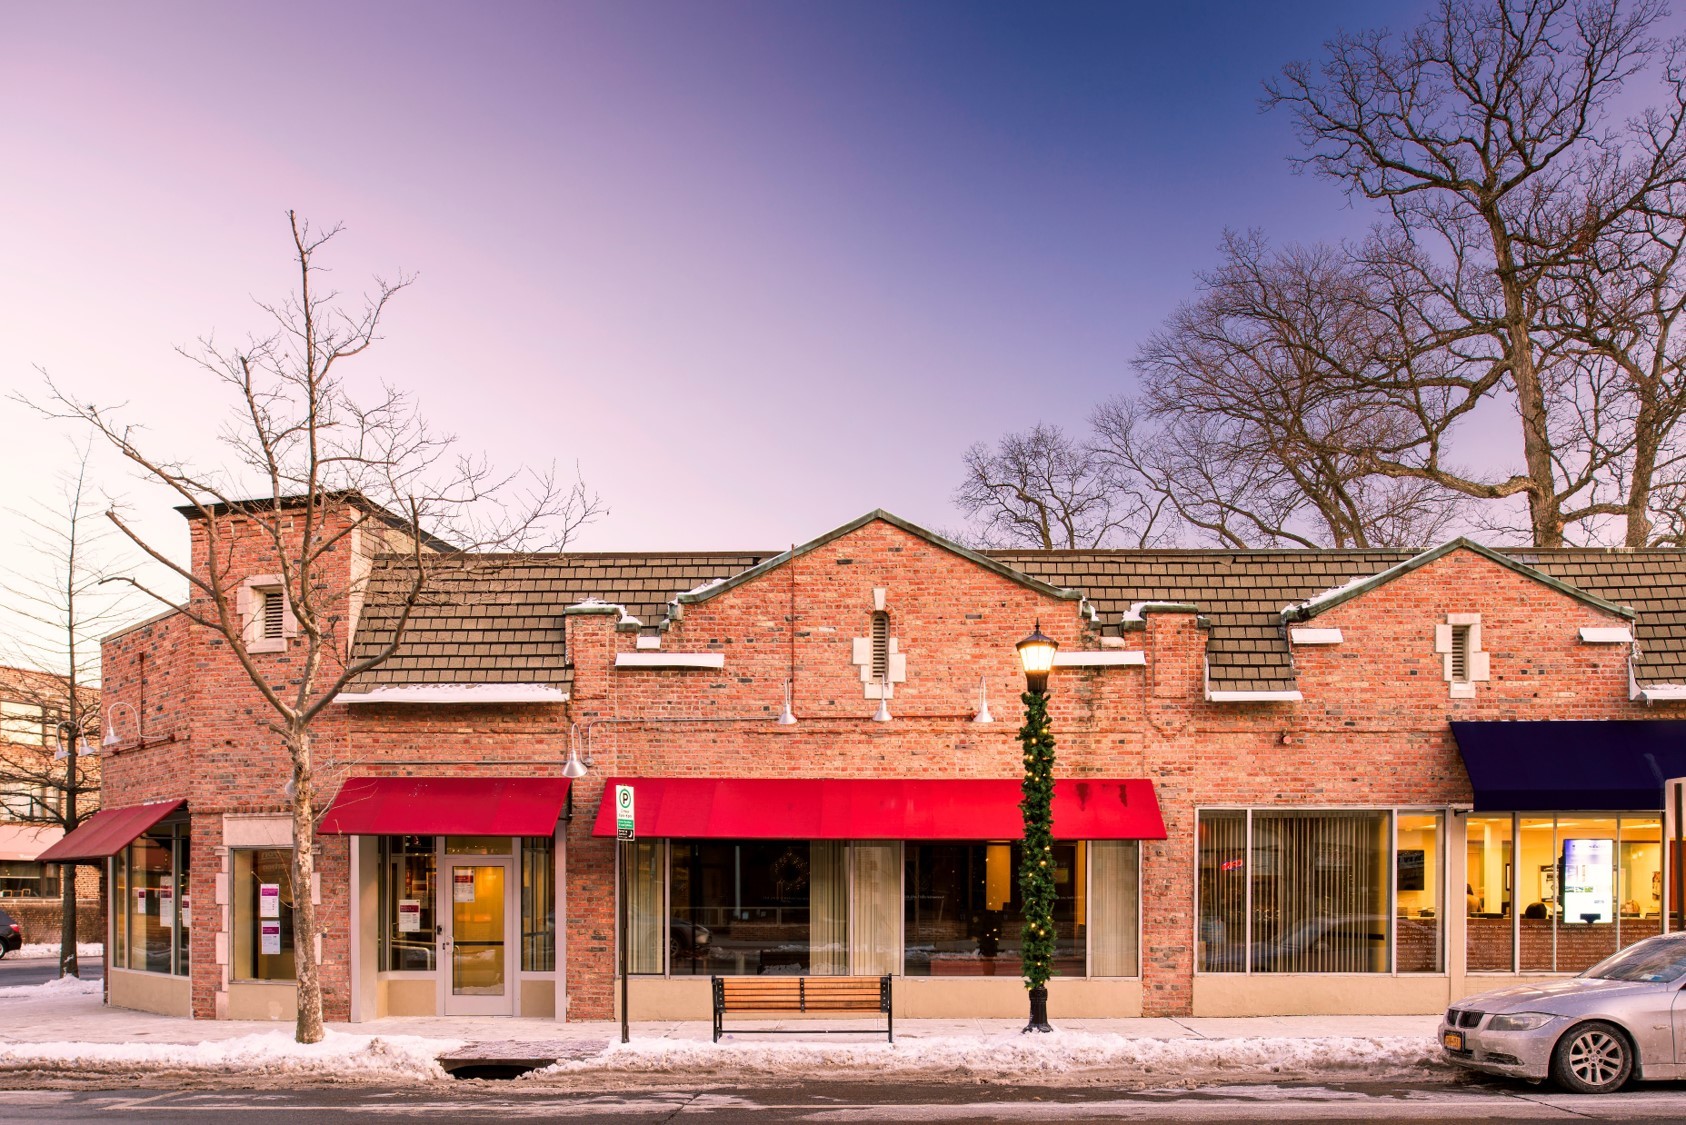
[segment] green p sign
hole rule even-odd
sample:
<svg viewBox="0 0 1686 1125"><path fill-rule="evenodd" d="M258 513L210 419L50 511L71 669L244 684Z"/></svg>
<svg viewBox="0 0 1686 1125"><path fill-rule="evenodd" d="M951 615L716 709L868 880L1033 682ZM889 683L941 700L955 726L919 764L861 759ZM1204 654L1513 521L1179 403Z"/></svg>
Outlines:
<svg viewBox="0 0 1686 1125"><path fill-rule="evenodd" d="M614 794L616 814L617 840L628 841L635 839L634 816L634 791L631 785L616 785Z"/></svg>

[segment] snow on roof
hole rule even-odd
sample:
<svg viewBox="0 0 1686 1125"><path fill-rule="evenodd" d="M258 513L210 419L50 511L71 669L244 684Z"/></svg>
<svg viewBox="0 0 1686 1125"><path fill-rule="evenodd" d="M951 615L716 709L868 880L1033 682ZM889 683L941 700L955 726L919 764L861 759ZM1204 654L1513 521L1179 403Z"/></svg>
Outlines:
<svg viewBox="0 0 1686 1125"><path fill-rule="evenodd" d="M359 692L343 692L336 696L336 702L354 704L481 704L506 703L559 703L569 699L569 692L553 685L530 683L436 683L424 684L380 686Z"/></svg>
<svg viewBox="0 0 1686 1125"><path fill-rule="evenodd" d="M1315 608L1328 602L1335 601L1355 588L1376 579L1377 575L1362 575L1349 580L1341 585L1324 590L1304 600L1285 607L1282 612L1284 617Z"/></svg>

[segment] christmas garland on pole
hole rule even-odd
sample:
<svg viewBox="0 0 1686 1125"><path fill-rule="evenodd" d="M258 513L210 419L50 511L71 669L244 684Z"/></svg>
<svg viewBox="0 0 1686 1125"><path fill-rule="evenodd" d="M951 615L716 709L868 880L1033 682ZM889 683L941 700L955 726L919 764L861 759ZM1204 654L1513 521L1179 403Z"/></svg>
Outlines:
<svg viewBox="0 0 1686 1125"><path fill-rule="evenodd" d="M1025 708L1025 722L1018 735L1024 749L1024 770L1020 808L1025 826L1019 880L1023 911L1022 964L1026 989L1044 988L1051 974L1056 946L1054 924L1055 893L1052 824L1054 741L1051 735L1046 694L1026 691L1022 697Z"/></svg>

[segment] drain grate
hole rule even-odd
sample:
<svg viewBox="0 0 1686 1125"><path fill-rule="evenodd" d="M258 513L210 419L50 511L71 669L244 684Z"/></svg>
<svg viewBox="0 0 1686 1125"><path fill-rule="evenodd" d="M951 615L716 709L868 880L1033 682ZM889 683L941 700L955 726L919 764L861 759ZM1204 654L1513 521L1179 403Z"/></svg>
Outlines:
<svg viewBox="0 0 1686 1125"><path fill-rule="evenodd" d="M437 1056L441 1067L455 1079L509 1080L560 1061L578 1060L596 1056L604 1050L602 1043L565 1041L557 1042L508 1041L471 1043L449 1054Z"/></svg>

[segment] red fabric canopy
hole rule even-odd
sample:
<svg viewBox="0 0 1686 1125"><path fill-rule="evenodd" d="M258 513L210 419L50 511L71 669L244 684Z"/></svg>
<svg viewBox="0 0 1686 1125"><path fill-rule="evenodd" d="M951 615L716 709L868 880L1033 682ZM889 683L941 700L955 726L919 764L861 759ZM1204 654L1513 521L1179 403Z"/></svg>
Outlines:
<svg viewBox="0 0 1686 1125"><path fill-rule="evenodd" d="M968 779L722 779L638 777L608 779L593 835L615 836L614 785L634 786L635 829L639 836L681 838L964 840L1018 839L1023 835L1019 780ZM1165 839L1166 833L1151 782L1144 779L1055 781L1053 828L1056 838L1071 840Z"/></svg>
<svg viewBox="0 0 1686 1125"><path fill-rule="evenodd" d="M346 780L323 818L319 831L328 834L385 835L464 835L551 836L567 801L571 780L558 777L356 777Z"/></svg>
<svg viewBox="0 0 1686 1125"><path fill-rule="evenodd" d="M184 799L100 810L70 833L52 845L36 857L39 862L79 862L105 859L114 855L160 821L185 805Z"/></svg>

